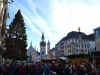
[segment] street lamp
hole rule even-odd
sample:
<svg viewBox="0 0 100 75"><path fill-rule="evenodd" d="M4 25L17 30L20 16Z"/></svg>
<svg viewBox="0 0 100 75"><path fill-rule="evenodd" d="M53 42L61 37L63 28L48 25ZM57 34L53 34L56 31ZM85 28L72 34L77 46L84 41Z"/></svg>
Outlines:
<svg viewBox="0 0 100 75"><path fill-rule="evenodd" d="M6 19L9 19L10 18L9 13L6 15Z"/></svg>

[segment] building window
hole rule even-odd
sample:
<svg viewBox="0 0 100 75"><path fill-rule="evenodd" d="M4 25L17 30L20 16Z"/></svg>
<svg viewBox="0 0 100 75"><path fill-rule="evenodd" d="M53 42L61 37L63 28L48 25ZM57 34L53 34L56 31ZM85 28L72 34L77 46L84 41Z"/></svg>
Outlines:
<svg viewBox="0 0 100 75"><path fill-rule="evenodd" d="M65 46L65 48L66 50L67 46Z"/></svg>
<svg viewBox="0 0 100 75"><path fill-rule="evenodd" d="M84 44L84 39L83 42Z"/></svg>
<svg viewBox="0 0 100 75"><path fill-rule="evenodd" d="M69 49L69 44L68 47Z"/></svg>
<svg viewBox="0 0 100 75"><path fill-rule="evenodd" d="M41 55L45 55L45 52L43 51L41 51Z"/></svg>
<svg viewBox="0 0 100 75"><path fill-rule="evenodd" d="M87 50L84 51L87 52Z"/></svg>
<svg viewBox="0 0 100 75"><path fill-rule="evenodd" d="M86 49L86 45L85 43L85 47Z"/></svg>
<svg viewBox="0 0 100 75"><path fill-rule="evenodd" d="M83 42L83 40L80 41Z"/></svg>
<svg viewBox="0 0 100 75"><path fill-rule="evenodd" d="M78 47L78 45L76 43L76 47Z"/></svg>
<svg viewBox="0 0 100 75"><path fill-rule="evenodd" d="M70 42L71 44L72 40L70 40Z"/></svg>
<svg viewBox="0 0 100 75"><path fill-rule="evenodd" d="M99 42L97 38L96 42Z"/></svg>
<svg viewBox="0 0 100 75"><path fill-rule="evenodd" d="M76 49L76 52L78 52L78 49Z"/></svg>
<svg viewBox="0 0 100 75"><path fill-rule="evenodd" d="M41 49L42 51L42 48Z"/></svg>
<svg viewBox="0 0 100 75"><path fill-rule="evenodd" d="M97 29L95 32L95 37L98 38L99 36Z"/></svg>
<svg viewBox="0 0 100 75"><path fill-rule="evenodd" d="M70 51L71 53L71 50Z"/></svg>

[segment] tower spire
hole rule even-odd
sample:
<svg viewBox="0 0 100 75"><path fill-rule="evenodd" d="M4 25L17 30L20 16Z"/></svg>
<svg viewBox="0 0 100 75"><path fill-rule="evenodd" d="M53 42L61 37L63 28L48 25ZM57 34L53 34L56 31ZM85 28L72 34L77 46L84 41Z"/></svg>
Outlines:
<svg viewBox="0 0 100 75"><path fill-rule="evenodd" d="M50 44L49 40L48 39L48 44Z"/></svg>
<svg viewBox="0 0 100 75"><path fill-rule="evenodd" d="M36 44L34 47L35 51L36 49Z"/></svg>
<svg viewBox="0 0 100 75"><path fill-rule="evenodd" d="M30 46L32 46L32 42L31 40Z"/></svg>
<svg viewBox="0 0 100 75"><path fill-rule="evenodd" d="M44 37L44 33L42 33L42 38L40 38L44 40L45 38Z"/></svg>

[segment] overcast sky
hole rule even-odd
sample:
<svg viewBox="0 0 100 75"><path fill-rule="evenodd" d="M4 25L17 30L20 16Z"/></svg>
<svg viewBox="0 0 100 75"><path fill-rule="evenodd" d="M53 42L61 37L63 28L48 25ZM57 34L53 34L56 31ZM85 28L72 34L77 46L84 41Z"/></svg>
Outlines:
<svg viewBox="0 0 100 75"><path fill-rule="evenodd" d="M8 7L8 11L10 15L11 18L7 20L7 24L9 25L11 21L14 17L14 16L17 12L20 9L23 16L26 28L27 36L28 41L27 39L28 46L27 49L30 45L30 44L32 40L32 46L39 50L40 52L40 44L39 44L41 40L42 32L43 32L45 37L46 43L49 40L51 44L51 48L55 47L55 44L60 40L67 35L67 33L71 32L72 31L78 31L78 27L80 27L82 32L89 34L93 33L93 29L99 26L100 26L100 0L14 0L14 3L9 5Z"/></svg>

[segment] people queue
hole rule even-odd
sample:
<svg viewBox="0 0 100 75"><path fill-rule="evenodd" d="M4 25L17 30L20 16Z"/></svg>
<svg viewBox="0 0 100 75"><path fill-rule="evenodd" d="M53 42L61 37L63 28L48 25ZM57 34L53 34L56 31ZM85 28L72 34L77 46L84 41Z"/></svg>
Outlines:
<svg viewBox="0 0 100 75"><path fill-rule="evenodd" d="M41 63L27 64L22 63L18 64L19 63L14 64L12 63L8 64L10 63L4 64L3 63L0 67L0 75L100 75L100 66L99 64L96 68L95 65L89 62L85 62L85 63L83 62L79 64L66 63L65 66L65 68L62 68L62 64L61 64L57 62L53 63Z"/></svg>

